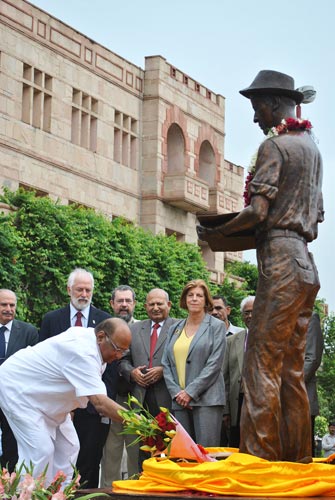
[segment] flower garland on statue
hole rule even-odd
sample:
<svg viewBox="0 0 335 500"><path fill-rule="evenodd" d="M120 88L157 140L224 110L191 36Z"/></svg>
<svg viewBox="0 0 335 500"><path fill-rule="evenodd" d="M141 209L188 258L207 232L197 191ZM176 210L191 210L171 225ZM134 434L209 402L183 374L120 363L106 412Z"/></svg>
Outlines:
<svg viewBox="0 0 335 500"><path fill-rule="evenodd" d="M290 118L283 119L280 124L276 126L271 128L266 135L266 139L293 131L310 132L312 128L312 123L308 120L299 119L288 117ZM252 180L254 176L258 153L258 150L253 156L250 163L248 170L248 174L246 178L243 195L244 201L244 207L249 206L251 199L249 193L249 185Z"/></svg>

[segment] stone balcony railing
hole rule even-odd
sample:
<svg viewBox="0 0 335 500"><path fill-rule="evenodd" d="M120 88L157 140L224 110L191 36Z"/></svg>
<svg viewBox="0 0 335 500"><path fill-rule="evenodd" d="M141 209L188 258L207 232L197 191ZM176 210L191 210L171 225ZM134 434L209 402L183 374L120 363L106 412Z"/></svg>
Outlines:
<svg viewBox="0 0 335 500"><path fill-rule="evenodd" d="M210 209L209 200L209 186L205 181L183 174L167 174L164 179L164 193L163 198L165 202L189 212L195 213L201 211L207 211Z"/></svg>
<svg viewBox="0 0 335 500"><path fill-rule="evenodd" d="M166 203L193 213L199 212L224 213L231 211L236 211L236 203L231 203L224 194L222 190L217 188L209 187L207 182L197 178L192 177L186 174L167 174L164 179L164 193L163 198Z"/></svg>

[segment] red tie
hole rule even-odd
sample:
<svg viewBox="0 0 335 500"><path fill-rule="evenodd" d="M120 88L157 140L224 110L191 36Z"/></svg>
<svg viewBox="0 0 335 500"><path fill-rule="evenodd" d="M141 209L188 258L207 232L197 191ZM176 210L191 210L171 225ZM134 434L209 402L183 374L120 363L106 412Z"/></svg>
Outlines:
<svg viewBox="0 0 335 500"><path fill-rule="evenodd" d="M152 366L153 356L155 349L158 337L157 330L158 332L158 328L160 328L160 324L159 323L155 323L153 327L150 342L150 353L149 368L153 367Z"/></svg>
<svg viewBox="0 0 335 500"><path fill-rule="evenodd" d="M5 336L4 334L7 329L6 326L1 326L0 329L0 365L4 362L6 353L6 345Z"/></svg>
<svg viewBox="0 0 335 500"><path fill-rule="evenodd" d="M74 326L78 326L81 327L83 326L82 323L81 319L83 315L79 310L76 314L76 321Z"/></svg>

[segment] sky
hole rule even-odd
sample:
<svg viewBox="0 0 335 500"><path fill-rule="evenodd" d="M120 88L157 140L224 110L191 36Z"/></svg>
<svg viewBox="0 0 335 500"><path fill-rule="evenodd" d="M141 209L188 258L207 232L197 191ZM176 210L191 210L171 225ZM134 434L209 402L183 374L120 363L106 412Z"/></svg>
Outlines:
<svg viewBox="0 0 335 500"><path fill-rule="evenodd" d="M314 135L323 158L324 168L323 188L326 220L319 227L319 238L309 246L319 271L321 287L318 297L326 300L331 311L335 312L335 267L334 263L335 243L334 219L335 205L335 98L332 94L335 83L335 66L334 62L335 46L335 2L331 0L282 0L276 3L265 0L168 0L126 0L32 0L32 3L139 67L144 68L145 56L160 55L170 63L214 92L226 98L226 119L225 159L247 168L264 135L254 122L250 102L239 94L239 90L248 86L260 70L269 69L287 73L295 79L295 86L312 85L317 92L315 102L302 106L302 117L312 121ZM256 263L255 250L244 252L244 259Z"/></svg>

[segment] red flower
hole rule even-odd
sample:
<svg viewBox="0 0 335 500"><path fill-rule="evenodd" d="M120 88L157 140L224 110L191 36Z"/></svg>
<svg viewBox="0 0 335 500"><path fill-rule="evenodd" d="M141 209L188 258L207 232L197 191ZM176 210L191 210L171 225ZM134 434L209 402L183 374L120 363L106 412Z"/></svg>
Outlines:
<svg viewBox="0 0 335 500"><path fill-rule="evenodd" d="M168 421L167 418L166 414L164 412L160 412L155 418L159 426L162 430L164 432L177 429L175 423L171 422Z"/></svg>
<svg viewBox="0 0 335 500"><path fill-rule="evenodd" d="M144 439L144 443L148 446L152 447L156 445L156 441L155 437L150 436Z"/></svg>
<svg viewBox="0 0 335 500"><path fill-rule="evenodd" d="M167 423L166 415L162 412L160 412L155 418L158 424L162 429L165 428L165 427Z"/></svg>
<svg viewBox="0 0 335 500"><path fill-rule="evenodd" d="M146 445L150 447L154 447L155 446L158 451L163 451L167 446L167 445L162 436L161 435L157 435L155 436L151 436L144 439L145 446Z"/></svg>
<svg viewBox="0 0 335 500"><path fill-rule="evenodd" d="M163 440L162 436L158 435L157 435L155 439L156 439L156 443L155 443L157 450L162 451L166 448L167 445Z"/></svg>
<svg viewBox="0 0 335 500"><path fill-rule="evenodd" d="M253 172L249 172L246 179L245 183L243 196L244 200L244 207L246 207L250 205L251 198L249 194L249 185L252 180L254 175Z"/></svg>
<svg viewBox="0 0 335 500"><path fill-rule="evenodd" d="M165 430L167 431L176 430L176 424L172 422L167 422Z"/></svg>
<svg viewBox="0 0 335 500"><path fill-rule="evenodd" d="M287 118L286 120L287 130L310 130L312 127L311 122L307 120L301 120L293 118Z"/></svg>

